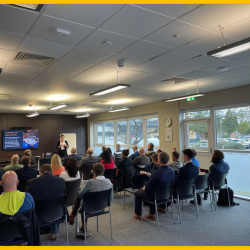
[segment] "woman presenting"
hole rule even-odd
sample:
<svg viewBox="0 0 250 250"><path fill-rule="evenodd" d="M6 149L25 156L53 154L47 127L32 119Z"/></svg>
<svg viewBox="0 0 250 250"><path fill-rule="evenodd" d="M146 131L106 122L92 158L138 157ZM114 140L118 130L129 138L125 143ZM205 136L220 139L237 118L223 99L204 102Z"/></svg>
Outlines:
<svg viewBox="0 0 250 250"><path fill-rule="evenodd" d="M67 148L69 147L68 143L65 139L65 136L64 135L60 135L60 141L58 141L57 146L58 151L58 155L61 157L66 157L68 155L67 152Z"/></svg>

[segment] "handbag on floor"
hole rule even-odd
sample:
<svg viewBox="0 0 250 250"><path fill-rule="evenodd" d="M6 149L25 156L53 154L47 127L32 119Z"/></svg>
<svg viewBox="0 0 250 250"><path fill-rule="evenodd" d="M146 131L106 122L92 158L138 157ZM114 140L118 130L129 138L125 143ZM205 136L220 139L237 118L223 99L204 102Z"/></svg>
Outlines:
<svg viewBox="0 0 250 250"><path fill-rule="evenodd" d="M221 189L219 192L219 196L218 200L217 205L222 206L227 206L229 205L228 198L227 189ZM230 188L228 188L229 196L230 204L231 206L240 205L239 203L235 203L233 199L234 197L234 193L232 189Z"/></svg>

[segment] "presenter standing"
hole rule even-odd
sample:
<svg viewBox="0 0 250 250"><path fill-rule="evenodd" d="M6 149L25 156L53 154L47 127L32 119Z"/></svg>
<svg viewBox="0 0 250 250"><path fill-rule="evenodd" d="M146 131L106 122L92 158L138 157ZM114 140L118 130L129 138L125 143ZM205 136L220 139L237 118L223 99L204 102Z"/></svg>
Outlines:
<svg viewBox="0 0 250 250"><path fill-rule="evenodd" d="M68 155L67 152L67 148L69 147L68 143L65 139L65 137L62 133L60 136L60 141L58 141L57 146L58 151L58 155L61 157L66 157Z"/></svg>

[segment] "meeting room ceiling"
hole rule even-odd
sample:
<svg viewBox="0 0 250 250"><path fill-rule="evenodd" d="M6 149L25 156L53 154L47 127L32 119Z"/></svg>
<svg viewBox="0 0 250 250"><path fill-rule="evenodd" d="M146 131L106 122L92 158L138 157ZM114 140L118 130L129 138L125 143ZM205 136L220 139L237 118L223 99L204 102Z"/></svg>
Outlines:
<svg viewBox="0 0 250 250"><path fill-rule="evenodd" d="M2 71L0 78L0 113L27 113L30 103L41 114L80 114L88 110L90 114L108 111L112 105L117 108L125 106L130 107L156 102L171 97L175 97L195 93L198 82L200 92L206 93L250 84L250 50L221 59L207 56L207 52L225 44L218 25L224 27L223 33L228 44L250 37L250 5L199 5L195 4L185 5L109 5L64 5L43 5L40 11L29 10L11 5L0 5L0 67ZM117 70L120 83L132 85L129 88L101 96L89 96L89 94L117 83ZM50 105L56 105L63 102L70 105L65 108L54 111L47 110ZM187 82L163 81L173 77L188 78ZM124 62L123 69L117 66L120 61Z"/></svg>

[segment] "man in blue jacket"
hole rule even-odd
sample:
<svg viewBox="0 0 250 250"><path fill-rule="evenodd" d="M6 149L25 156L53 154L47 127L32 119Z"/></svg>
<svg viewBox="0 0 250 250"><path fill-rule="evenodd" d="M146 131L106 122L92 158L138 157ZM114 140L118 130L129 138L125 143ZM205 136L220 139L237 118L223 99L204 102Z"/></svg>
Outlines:
<svg viewBox="0 0 250 250"><path fill-rule="evenodd" d="M158 157L158 161L159 169L153 172L150 177L149 180L143 189L139 190L135 193L135 211L134 218L140 220L141 220L142 199L145 199L150 201L154 201L154 192L155 188L158 183L170 183L174 181L175 175L174 170L167 165L167 164L169 160L169 156L167 153L163 152L161 153L160 153ZM149 219L154 220L156 219L155 210L155 206L152 204L150 204L150 212L148 215L144 216Z"/></svg>
<svg viewBox="0 0 250 250"><path fill-rule="evenodd" d="M135 158L141 155L140 154L139 155L138 148L135 144L132 148L134 153L132 154L131 154L130 158L133 162Z"/></svg>

